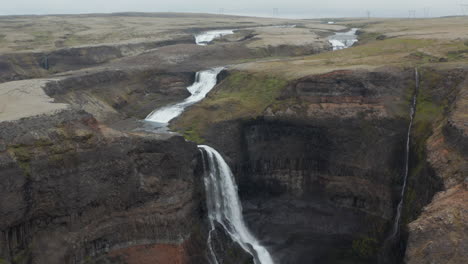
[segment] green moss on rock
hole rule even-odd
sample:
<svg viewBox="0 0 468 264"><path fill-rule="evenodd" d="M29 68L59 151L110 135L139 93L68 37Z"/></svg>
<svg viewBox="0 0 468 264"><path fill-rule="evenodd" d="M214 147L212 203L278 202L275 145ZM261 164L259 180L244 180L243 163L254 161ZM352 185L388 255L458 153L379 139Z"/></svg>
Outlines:
<svg viewBox="0 0 468 264"><path fill-rule="evenodd" d="M360 258L367 259L372 257L376 255L379 249L379 244L377 240L375 238L369 237L364 236L357 239L353 240L352 245L352 252L357 256Z"/></svg>
<svg viewBox="0 0 468 264"><path fill-rule="evenodd" d="M27 162L31 160L32 154L30 147L25 145L16 145L10 148L10 154L11 152L16 159L16 160L20 162Z"/></svg>
<svg viewBox="0 0 468 264"><path fill-rule="evenodd" d="M456 92L460 81L456 75L452 75L450 72L440 71L430 68L424 68L420 70L420 87L417 99L417 104L416 111L411 138L410 167L407 188L404 199L404 203L402 215L402 230L405 231L407 224L417 218L420 213L422 207L426 205L432 199L432 195L442 188L442 179L436 176L427 161L427 141L433 135L434 131L439 129L447 122L446 119L451 107L450 101L453 100L453 96Z"/></svg>
<svg viewBox="0 0 468 264"><path fill-rule="evenodd" d="M173 129L182 133L190 140L197 142L203 142L202 134L204 130L209 124L228 120L249 118L253 118L263 114L266 108L275 102L279 96L282 89L286 87L287 81L280 77L262 74L257 74L246 72L233 72L224 80L211 92L207 98L187 111L171 125Z"/></svg>

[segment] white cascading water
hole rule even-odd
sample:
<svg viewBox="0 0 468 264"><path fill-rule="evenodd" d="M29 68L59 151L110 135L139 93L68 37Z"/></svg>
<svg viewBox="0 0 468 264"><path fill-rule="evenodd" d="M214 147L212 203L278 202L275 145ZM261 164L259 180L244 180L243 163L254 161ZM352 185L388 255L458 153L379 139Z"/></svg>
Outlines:
<svg viewBox="0 0 468 264"><path fill-rule="evenodd" d="M218 264L215 253L212 248L211 243L211 233L214 229L214 223L215 221L221 225L233 240L239 244L244 250L252 255L256 264L272 264L274 263L269 253L249 231L243 219L241 202L238 196L237 187L234 177L229 167L220 154L214 149L205 145L199 145L205 163L207 161L207 168L204 164L205 172L204 181L205 185L207 200L208 215L211 227L211 230L208 237L208 245L212 259L213 264Z"/></svg>
<svg viewBox="0 0 468 264"><path fill-rule="evenodd" d="M401 213L404 201L404 196L406 191L408 172L409 174L409 162L410 142L410 138L413 122L415 115L416 111L417 97L419 89L419 74L417 69L415 69L415 77L416 87L415 92L413 96L410 112L410 121L407 134L405 162L403 181L402 189L400 195L400 200L397 209L393 227L392 232L387 240L393 240L397 235L399 231L399 227L401 218Z"/></svg>
<svg viewBox="0 0 468 264"><path fill-rule="evenodd" d="M208 234L208 247L212 264L219 264L212 246L211 239L212 233L215 229L215 221L222 225L231 238L236 242L247 252L253 256L256 264L273 264L272 258L266 249L262 246L259 243L246 227L242 214L242 209L233 175L229 167L218 152L209 146L200 145L199 147L202 152L204 170L206 174L204 178L207 196L207 204L209 215L210 230ZM223 68L220 67L205 71L197 72L194 84L187 88L192 95L180 103L164 107L154 111L144 120L161 123L167 123L174 118L181 114L185 108L202 100L206 95L216 84L217 76ZM205 151L207 155L207 160L205 163Z"/></svg>
<svg viewBox="0 0 468 264"><path fill-rule="evenodd" d="M358 28L352 28L351 30L347 32L337 33L334 35L329 37L329 41L332 45L334 51L343 49L351 47L355 43L358 41L356 35Z"/></svg>
<svg viewBox="0 0 468 264"><path fill-rule="evenodd" d="M208 70L197 72L196 75L195 82L190 86L186 89L191 93L191 96L187 98L182 102L176 104L163 107L155 110L146 117L145 120L148 121L160 123L167 123L171 120L178 116L183 112L185 108L198 102L205 98L208 93L216 84L217 80L217 75L225 68L219 67Z"/></svg>
<svg viewBox="0 0 468 264"><path fill-rule="evenodd" d="M227 35L234 34L234 30L211 30L213 31L208 31L195 35L195 40L197 45L201 45L204 46L206 45L215 39Z"/></svg>
<svg viewBox="0 0 468 264"><path fill-rule="evenodd" d="M223 37L224 36L234 34L234 30L235 31L239 29L226 29L224 30L216 30L206 31L199 34L195 35L195 40L196 44L201 46L205 46L214 40L214 39ZM277 25L275 26L266 26L264 27L283 28L293 28L297 26L295 25ZM243 28L246 29L251 29L262 28L260 27L254 27L250 28Z"/></svg>
<svg viewBox="0 0 468 264"><path fill-rule="evenodd" d="M208 233L207 241L207 245L209 250L210 256L210 264L219 264L218 260L217 262L216 254L213 248L212 243L212 234L215 230L214 220L216 220L211 217L210 213L208 216L210 227L210 229ZM203 150L201 150L199 145L199 150L201 153L203 168L204 173L205 173L204 181L205 185L205 189L208 189L209 183L209 178L206 174L207 172L205 156ZM208 208L212 208L213 206L210 201L207 200L207 206Z"/></svg>

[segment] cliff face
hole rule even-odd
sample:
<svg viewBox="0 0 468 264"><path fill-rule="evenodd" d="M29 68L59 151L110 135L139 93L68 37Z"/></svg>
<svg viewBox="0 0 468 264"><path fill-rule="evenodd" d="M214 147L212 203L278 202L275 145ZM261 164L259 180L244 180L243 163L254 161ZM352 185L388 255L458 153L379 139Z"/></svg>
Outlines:
<svg viewBox="0 0 468 264"><path fill-rule="evenodd" d="M186 96L185 86L193 80L193 72L125 71L104 71L60 76L53 80L44 80L46 94L70 106L54 114L0 123L0 169L2 176L0 204L3 214L0 225L3 236L0 242L0 259L16 263L207 263L205 210L199 157L195 144L185 141L182 137L131 130L113 121L148 113L156 105L178 100ZM247 224L279 263L378 263L383 241L388 233L399 196L410 99L415 87L412 69L381 68L373 70L337 71L286 81L271 77L265 82L257 76L242 76L235 72L220 74L220 83L207 100L192 108L175 123L180 125L187 117L207 125L201 136L223 153L236 174ZM436 258L442 263L458 263L465 258L466 205L466 131L463 119L466 103L466 77L464 69L436 70L428 68L423 70L411 150L410 174L403 215L403 244L408 236L407 263L429 263ZM214 249L225 263L252 262L251 258L218 229L214 237ZM250 94L258 85L265 89L263 93L253 93L253 99L243 94L245 86ZM235 96L240 93L246 108L237 108ZM422 207L429 203L435 192L445 188L420 215ZM226 108L232 108L231 114L218 118L218 112L225 113ZM201 122L206 118L217 122Z"/></svg>
<svg viewBox="0 0 468 264"><path fill-rule="evenodd" d="M193 77L193 73L162 72L137 72L133 75L123 72L105 71L95 75L67 76L45 83L46 94L72 106L56 114L0 123L0 168L2 175L0 207L3 214L1 223L0 259L16 263L207 263L205 212L199 155L194 143L186 142L182 137L120 129L118 123L108 127L113 115L118 119L152 108L151 99L132 108L146 94L156 93L161 103L184 97L183 88ZM237 178L247 224L279 263L377 263L382 244L391 225L401 183L410 98L414 88L413 70L385 69L369 71L338 71L286 81L268 80L271 89L282 86L270 102L256 101L265 107L255 117L226 119L208 125L201 136L225 155ZM466 186L463 182L466 169L465 130L463 119L465 100L464 70L439 71L424 68L414 129L410 173L403 218L404 225L410 223L408 230L403 226L403 241L408 236L407 263L430 263L430 259L439 259L440 263L457 263L464 259ZM231 81L239 75L225 72L220 76L220 84L205 102L190 109L187 115L200 114L201 108L209 118L229 104L207 107L221 93L225 101L227 85L241 84L250 89L256 77L243 78L241 82ZM215 250L225 263L252 262L250 258L218 229L213 236ZM419 217L420 209L430 202L435 192L445 187L446 191L438 195ZM111 115L92 105L97 102L113 110ZM102 122L80 108L94 113ZM122 97L127 103L116 104ZM177 123L185 121L185 114ZM439 232L436 241L433 232Z"/></svg>
<svg viewBox="0 0 468 264"><path fill-rule="evenodd" d="M0 225L2 236L0 242L0 258L4 261L16 263L89 263L98 257L109 253L108 257L101 257L112 263L118 260L135 264L134 259L146 257L138 253L142 247L148 247L147 258L155 260L171 259L172 263L204 263L204 241L202 237L203 202L201 196L200 175L195 173L195 161L198 152L195 144L187 142L181 137L155 134L117 132L100 124L90 115L84 112L64 111L53 116L34 117L17 121L0 123L0 168L2 177L0 206L2 214Z"/></svg>
<svg viewBox="0 0 468 264"><path fill-rule="evenodd" d="M252 230L270 250L278 263L376 263L381 244L392 221L394 204L396 204L404 155L404 145L408 123L409 97L414 88L412 70L402 71L390 69L373 71L339 71L326 74L310 76L288 82L275 101L265 108L259 117L251 119L226 120L208 126L202 137L225 154L237 177L246 219ZM220 85L221 89L230 89L223 86L224 82L231 83L229 74ZM219 111L219 108L207 108L203 104L199 107L207 111ZM215 100L220 90L214 93L208 101ZM176 124L185 120L183 116ZM195 112L201 109L189 110Z"/></svg>
<svg viewBox="0 0 468 264"><path fill-rule="evenodd" d="M416 116L416 128L415 135L420 145L415 147L415 154L420 156L420 160L425 160L433 170L431 174L440 181L444 190L433 197L429 197L430 204L418 215L419 210L410 214L410 220L415 220L408 225L409 236L405 259L407 263L415 264L430 263L464 263L468 257L467 245L468 223L467 205L468 201L467 181L468 173L468 154L466 150L467 134L466 114L467 96L467 87L466 69L461 68L442 72L427 70L422 73L427 79L422 88L421 103ZM418 187L422 182L426 187L431 178L420 165L412 169L411 190L421 190L417 192L412 192L407 195L409 202L409 209L423 197L427 196L424 189Z"/></svg>
<svg viewBox="0 0 468 264"><path fill-rule="evenodd" d="M186 43L184 44L193 43L193 38L189 36L178 39L163 41L121 44L88 46L58 49L48 52L20 53L4 54L0 56L0 82L42 77L61 72L86 68L103 64L116 59L139 54L152 49L165 46Z"/></svg>
<svg viewBox="0 0 468 264"><path fill-rule="evenodd" d="M126 119L132 117L143 119L156 108L169 103L180 101L189 96L190 93L185 88L194 82L195 72L168 72L157 69L149 69L147 70L136 70L132 71L118 70L107 70L62 77L49 82L44 89L47 94L55 99L56 102L61 102L70 104L76 109L84 110L92 114L99 120L113 121Z"/></svg>
<svg viewBox="0 0 468 264"><path fill-rule="evenodd" d="M298 58L270 58L262 62L244 63L258 58L310 55L331 49L327 39L331 29L342 30L343 26L304 22L296 28L262 28L243 30L203 47L195 45L191 35L213 26L230 28L259 26L252 18L205 17L200 28L186 28L201 21L198 13L192 21L182 19L186 14L171 15L175 17L160 28L154 24L131 19L129 25L137 31L119 28L120 32L87 30L95 35L61 33L51 29L46 35L33 28L27 37L7 48L22 53L0 54L0 82L32 78L46 78L0 84L0 263L156 263L199 264L208 262L206 213L200 157L195 144L177 135L145 132L146 123L137 121L158 107L181 100L189 95L185 87L193 82L195 72L210 67L241 63L218 76L220 83L203 102L191 107L173 125L190 140L203 141L219 150L231 166L236 176L248 226L270 251L277 263L401 263L406 249L405 261L409 264L437 263L458 264L467 260L467 136L466 115L467 97L466 42L460 39L461 29L464 22L457 18L440 20L444 33L434 34L434 24L418 35L419 21L403 27L380 21L367 27L381 26L382 34L377 30L362 33L359 48ZM410 171L402 218L401 237L391 254L383 254L383 243L392 225L401 185L410 100L415 87L413 69L407 65L431 65L421 69L421 86L413 132L411 136ZM218 227L212 234L213 248L221 263L252 263L252 259ZM43 52L24 52L51 37L50 32L62 37L52 44L57 48L73 44L73 36L81 36L86 45ZM92 45L130 31L131 43ZM139 14L128 14L117 18L122 26L126 16L138 18ZM145 42L150 35L161 41ZM51 17L47 17L51 24L62 25ZM271 25L273 21L264 21L260 25ZM382 69L377 65L395 65Z"/></svg>
<svg viewBox="0 0 468 264"><path fill-rule="evenodd" d="M430 232L441 227L437 215L442 217L448 209L452 213L442 219L452 225L441 230L453 230L457 235L449 235L439 242L444 249L440 257L454 254L457 261L467 256L457 250L448 250L449 246L463 247L465 230L463 210L465 188L459 185L466 170L466 157L461 154L464 150L462 107L463 93L459 94L461 84L466 76L463 69L440 70L428 68L421 69L421 87L413 132L411 138L410 171L402 221L402 235L397 247L383 256L385 239L391 229L402 183L410 102L415 86L413 69L380 68L370 71L339 71L309 76L287 81L282 88L276 89L276 84L284 84L262 75L244 77L235 71L224 75L224 79L205 101L191 109L174 123L174 127L180 129L190 136L203 139L223 153L237 176L246 219L252 230L269 249L279 263L400 263L409 236L407 260L411 263L430 263L420 259L421 248L429 247L427 243L436 239ZM443 187L457 186L445 194L440 194L418 219L421 211ZM438 254L436 248L431 246L423 259L429 259ZM239 93L245 98L242 107L238 107L236 99ZM270 91L277 91L267 105L263 103ZM266 108L249 108L248 99ZM251 92L244 95L243 86ZM266 89L261 94L255 89ZM448 204L453 199L453 207Z"/></svg>

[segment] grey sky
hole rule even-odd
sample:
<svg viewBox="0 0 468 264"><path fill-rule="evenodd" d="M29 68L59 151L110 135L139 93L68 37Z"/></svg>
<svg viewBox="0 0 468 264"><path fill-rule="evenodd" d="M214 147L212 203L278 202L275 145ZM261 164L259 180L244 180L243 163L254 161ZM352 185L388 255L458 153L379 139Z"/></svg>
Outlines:
<svg viewBox="0 0 468 264"><path fill-rule="evenodd" d="M316 17L339 16L364 16L368 9L373 16L384 16L401 17L408 16L408 10L416 10L416 15L421 17L425 15L433 16L456 15L462 14L460 3L468 3L468 0L319 0L201 0L0 0L0 15L17 14L46 14L69 13L101 13L131 11L156 12L196 12L219 13L222 8L226 14L238 14L271 16L274 8L278 8L280 16L287 17Z"/></svg>

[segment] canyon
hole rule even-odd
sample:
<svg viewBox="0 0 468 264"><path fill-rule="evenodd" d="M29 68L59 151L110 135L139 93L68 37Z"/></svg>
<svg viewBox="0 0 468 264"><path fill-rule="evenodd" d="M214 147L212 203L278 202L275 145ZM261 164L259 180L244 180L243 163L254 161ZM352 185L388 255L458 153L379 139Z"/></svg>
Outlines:
<svg viewBox="0 0 468 264"><path fill-rule="evenodd" d="M125 13L121 14L41 17L0 17L0 83L0 263L178 263L258 263L248 243L236 241L222 216L213 217L205 182L209 154L217 157L215 164L231 169L245 227L259 245L269 252L274 263L288 264L315 263L349 264L356 263L464 263L467 259L467 138L468 40L459 37L467 34L468 19L458 17L421 20L341 20L331 26L324 21L237 17L214 15L155 13ZM359 41L347 49L335 48L329 37L347 33L353 27ZM211 87L192 101L194 88L203 72L215 69ZM30 22L53 29L59 20L69 26L52 34L35 32L24 25ZM182 104L183 109L171 117L151 121L152 113ZM398 235L388 244L400 200L402 204ZM217 38L196 42L196 35L215 30L225 32ZM417 100L411 134L408 130L413 95ZM108 24L119 20L119 34L110 34ZM401 197L407 155L408 169L406 187ZM201 152L196 145L210 145L209 151ZM415 68L419 73L419 81L415 80ZM128 34L135 25L135 35Z"/></svg>

